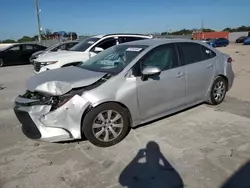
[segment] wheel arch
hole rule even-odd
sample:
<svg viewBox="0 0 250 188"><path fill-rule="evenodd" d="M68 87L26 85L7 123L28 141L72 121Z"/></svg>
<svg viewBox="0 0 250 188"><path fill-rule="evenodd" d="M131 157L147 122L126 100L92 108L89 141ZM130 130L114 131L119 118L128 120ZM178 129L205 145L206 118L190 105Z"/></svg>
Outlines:
<svg viewBox="0 0 250 188"><path fill-rule="evenodd" d="M221 74L219 74L215 76L213 80L212 80L208 89L206 93L206 98L209 98L209 94L211 90L212 86L214 82L217 78L222 77L224 80L225 78L226 84L227 89L226 89L228 92L228 79L225 75Z"/></svg>
<svg viewBox="0 0 250 188"><path fill-rule="evenodd" d="M92 105L94 104L90 104L85 110L82 115L81 120L81 125L80 125L82 129L83 123L83 121L87 113L93 109L101 105L109 103L115 103L119 105L125 109L127 111L129 119L129 124L131 128L133 124L132 116L130 111L128 107L124 104L118 101L104 101L106 102L102 102L97 104ZM84 136L85 137L83 134L82 137Z"/></svg>
<svg viewBox="0 0 250 188"><path fill-rule="evenodd" d="M225 75L221 74L220 74L216 76L214 80L215 80L219 77L223 77L221 78L225 79L226 83L226 89L228 92L228 79Z"/></svg>

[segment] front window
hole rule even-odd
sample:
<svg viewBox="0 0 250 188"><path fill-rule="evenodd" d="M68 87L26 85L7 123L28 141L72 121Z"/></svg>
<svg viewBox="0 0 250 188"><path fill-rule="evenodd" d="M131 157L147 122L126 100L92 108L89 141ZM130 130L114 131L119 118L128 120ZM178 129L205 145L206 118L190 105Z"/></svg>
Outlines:
<svg viewBox="0 0 250 188"><path fill-rule="evenodd" d="M100 72L104 72L113 74L117 74L123 70L129 63L143 51L149 46L141 45L118 45L110 48L100 53L86 61L78 65L81 68L93 71Z"/></svg>
<svg viewBox="0 0 250 188"><path fill-rule="evenodd" d="M100 38L90 37L92 38L88 38L77 44L68 50L71 51L83 51L81 52L85 51L96 42L99 40L100 40Z"/></svg>
<svg viewBox="0 0 250 188"><path fill-rule="evenodd" d="M9 51L19 51L20 50L20 46L16 46L9 48Z"/></svg>

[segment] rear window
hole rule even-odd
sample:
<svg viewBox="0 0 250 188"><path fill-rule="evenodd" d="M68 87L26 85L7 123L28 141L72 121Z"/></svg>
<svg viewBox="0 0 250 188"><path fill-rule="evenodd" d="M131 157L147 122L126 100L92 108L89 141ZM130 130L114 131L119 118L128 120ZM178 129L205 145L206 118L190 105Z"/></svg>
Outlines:
<svg viewBox="0 0 250 188"><path fill-rule="evenodd" d="M216 55L216 53L204 46L201 47L201 48L204 58L204 60L207 60L215 57Z"/></svg>
<svg viewBox="0 0 250 188"><path fill-rule="evenodd" d="M208 48L202 45L195 43L181 43L177 45L181 48L179 48L182 52L184 60L185 60L185 64L190 64L206 60L210 59L216 56L215 52L214 52Z"/></svg>
<svg viewBox="0 0 250 188"><path fill-rule="evenodd" d="M205 60L204 59L203 52L202 54L201 46L200 44L192 43L181 43L177 44L179 45L183 55L184 61L185 59L185 64L190 64L195 63L201 61Z"/></svg>

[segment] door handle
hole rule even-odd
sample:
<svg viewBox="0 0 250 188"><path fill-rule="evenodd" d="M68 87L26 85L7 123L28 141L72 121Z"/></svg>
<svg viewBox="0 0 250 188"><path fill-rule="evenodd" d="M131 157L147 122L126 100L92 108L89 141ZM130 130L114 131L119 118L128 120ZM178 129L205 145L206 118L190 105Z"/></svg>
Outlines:
<svg viewBox="0 0 250 188"><path fill-rule="evenodd" d="M183 73L182 72L178 72L176 76L176 78L182 78L183 77Z"/></svg>
<svg viewBox="0 0 250 188"><path fill-rule="evenodd" d="M211 63L206 66L207 68L211 68L213 65Z"/></svg>

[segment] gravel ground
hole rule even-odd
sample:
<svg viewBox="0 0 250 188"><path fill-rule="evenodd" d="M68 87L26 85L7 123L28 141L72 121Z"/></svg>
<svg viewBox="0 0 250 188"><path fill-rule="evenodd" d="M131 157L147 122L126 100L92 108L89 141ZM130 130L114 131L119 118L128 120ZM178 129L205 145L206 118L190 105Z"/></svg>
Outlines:
<svg viewBox="0 0 250 188"><path fill-rule="evenodd" d="M132 130L125 140L111 148L99 148L92 145L87 141L60 143L37 142L26 138L21 131L21 127L14 115L12 108L14 98L25 90L25 81L33 74L31 65L0 68L0 188L83 188L117 188L121 187L136 188L144 188L148 187L157 188L163 187L168 188L185 187L196 188L235 187L233 188L250 187L249 175L250 171L250 93L250 46L231 45L220 50L231 55L234 60L233 67L236 75L233 87L222 104L215 107L201 105L177 114Z"/></svg>

